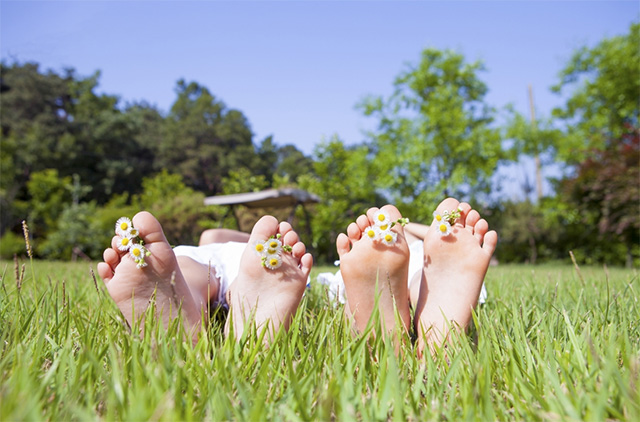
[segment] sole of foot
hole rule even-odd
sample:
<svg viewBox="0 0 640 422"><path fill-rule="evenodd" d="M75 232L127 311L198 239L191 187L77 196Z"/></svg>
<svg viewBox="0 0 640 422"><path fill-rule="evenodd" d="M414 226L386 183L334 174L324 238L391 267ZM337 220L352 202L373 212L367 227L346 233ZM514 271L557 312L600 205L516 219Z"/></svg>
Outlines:
<svg viewBox="0 0 640 422"><path fill-rule="evenodd" d="M258 330L268 329L267 339L271 339L280 328L287 329L304 293L313 262L312 258L289 223L283 222L279 223L277 219L271 216L263 216L254 226L247 246L242 255L238 276L231 285L227 294L230 311L225 330L228 336L233 328L234 338L240 339L249 323L253 320ZM282 244L291 247L290 252L281 251L281 264L278 268L270 269L263 266L262 258L256 253L256 245L280 234Z"/></svg>
<svg viewBox="0 0 640 422"><path fill-rule="evenodd" d="M426 343L433 349L445 344L452 329L463 330L470 324L473 310L476 306L480 292L490 261L498 240L497 233L489 230L488 223L466 203L459 203L455 198L446 198L435 210L441 214L445 211L461 210L461 216L453 225L450 234L444 236L439 232L436 224L431 225L424 241L425 262L416 311L416 328L418 335L418 353L421 355Z"/></svg>
<svg viewBox="0 0 640 422"><path fill-rule="evenodd" d="M97 269L111 297L132 327L139 322L153 299L155 301L156 317L161 318L165 327L182 312L185 327L194 337L200 325L202 310L197 306L180 270L174 253L165 236L158 220L149 212L140 212L132 218L133 225L138 231L145 247L152 254L145 259L147 266L139 268L127 251L117 250L119 236L114 236L111 248L106 249L103 254L104 262L99 263Z"/></svg>
<svg viewBox="0 0 640 422"><path fill-rule="evenodd" d="M335 241L340 260L340 270L344 282L347 301L347 312L353 319L357 330L362 333L366 328L375 307L376 298L378 298L378 308L385 333L395 332L397 321L398 313L406 332L410 326L410 315L407 284L409 257L409 250L402 226L397 223L391 230L397 234L396 242L390 246L378 241L372 241L365 233L368 227L375 226L375 219L379 211L387 215L390 221L397 221L402 215L393 205L386 205L381 208L370 208L366 214L358 217L355 222L350 224L347 229L347 234L341 233Z"/></svg>

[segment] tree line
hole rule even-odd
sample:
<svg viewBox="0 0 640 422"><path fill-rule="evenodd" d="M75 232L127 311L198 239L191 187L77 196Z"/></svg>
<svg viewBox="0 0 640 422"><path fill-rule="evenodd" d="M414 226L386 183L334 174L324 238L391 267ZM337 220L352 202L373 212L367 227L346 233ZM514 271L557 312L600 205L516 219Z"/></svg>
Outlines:
<svg viewBox="0 0 640 422"><path fill-rule="evenodd" d="M196 81L176 81L176 99L166 113L144 102L121 104L117 96L97 92L100 72L85 78L69 67L61 72L41 69L37 63L0 63L1 106L0 254L5 259L25 252L20 222L27 220L38 257L60 259L82 256L98 259L109 241L113 220L145 208L157 214L171 243L195 244L202 229L236 224L225 208L203 206L204 196L262 190L271 187L300 187L318 195L322 201L309 210L309 218L299 218L300 233L320 261L329 262L335 258L333 243L338 233L368 207L393 201L409 219L428 223L437 202L449 194L473 202L501 234L497 259L504 262L567 260L571 250L580 262L637 265L640 255L640 133L638 99L640 95L640 24L632 23L627 33L577 50L561 70L553 90L568 99L548 116L528 118L508 107L499 110L486 103L487 87L480 77L485 67L452 50L427 49L393 81L393 92L388 96L369 96L358 104L359 109L378 124L360 145L348 145L337 135L318 143L309 157L293 145L277 145L271 137L254 141L248 118L239 110L233 109ZM524 157L534 158L540 166L552 163L563 168L563 177L551 181L554 191L530 200L533 186L523 186L524 201L505 200L496 195L494 176L499 165L518 162ZM240 208L235 211L241 220L252 221L258 212ZM497 123L498 112L507 113L506 123Z"/></svg>

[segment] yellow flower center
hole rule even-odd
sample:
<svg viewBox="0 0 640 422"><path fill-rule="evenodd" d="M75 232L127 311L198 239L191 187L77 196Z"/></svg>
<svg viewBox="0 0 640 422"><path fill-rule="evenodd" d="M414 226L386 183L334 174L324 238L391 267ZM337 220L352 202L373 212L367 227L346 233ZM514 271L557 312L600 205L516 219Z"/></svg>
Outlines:
<svg viewBox="0 0 640 422"><path fill-rule="evenodd" d="M135 248L132 250L132 254L137 257L139 257L141 253L140 249L139 248Z"/></svg>
<svg viewBox="0 0 640 422"><path fill-rule="evenodd" d="M378 217L377 217L380 222L384 221L386 217L382 214L379 214Z"/></svg>
<svg viewBox="0 0 640 422"><path fill-rule="evenodd" d="M386 234L385 237L385 241L390 242L393 240L393 236L390 234Z"/></svg>
<svg viewBox="0 0 640 422"><path fill-rule="evenodd" d="M367 231L367 236L371 238L374 238L375 236L375 231L371 229Z"/></svg>
<svg viewBox="0 0 640 422"><path fill-rule="evenodd" d="M261 252L265 249L264 248L263 244L259 243L255 246L256 251Z"/></svg>
<svg viewBox="0 0 640 422"><path fill-rule="evenodd" d="M388 226L388 224L387 224L380 226L380 229L384 231L385 230L387 230Z"/></svg>
<svg viewBox="0 0 640 422"><path fill-rule="evenodd" d="M121 243L121 244L125 246L128 245L129 241L129 239L127 238L122 238Z"/></svg>
<svg viewBox="0 0 640 422"><path fill-rule="evenodd" d="M122 230L127 230L128 226L129 225L125 222L122 222L120 226Z"/></svg>
<svg viewBox="0 0 640 422"><path fill-rule="evenodd" d="M136 236L138 235L138 231L136 229L132 228L130 232L131 235Z"/></svg>
<svg viewBox="0 0 640 422"><path fill-rule="evenodd" d="M271 258L269 262L271 266L276 266L278 264L278 260L275 258Z"/></svg>
<svg viewBox="0 0 640 422"><path fill-rule="evenodd" d="M273 249L277 248L278 244L279 243L275 241L271 241L269 245L270 248Z"/></svg>
<svg viewBox="0 0 640 422"><path fill-rule="evenodd" d="M439 227L439 230L444 233L445 232L447 231L447 226L445 224L441 224Z"/></svg>
<svg viewBox="0 0 640 422"><path fill-rule="evenodd" d="M439 222L442 220L442 216L438 214L436 214L435 219Z"/></svg>

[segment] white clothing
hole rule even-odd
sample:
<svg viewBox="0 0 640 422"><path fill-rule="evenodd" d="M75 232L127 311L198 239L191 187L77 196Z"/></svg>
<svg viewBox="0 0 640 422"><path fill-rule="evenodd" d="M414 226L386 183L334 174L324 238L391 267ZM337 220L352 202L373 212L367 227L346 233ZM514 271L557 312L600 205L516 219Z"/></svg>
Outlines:
<svg viewBox="0 0 640 422"><path fill-rule="evenodd" d="M238 242L227 242L225 243L214 243L201 246L188 246L184 245L178 246L173 249L176 256L185 256L190 258L199 263L210 266L215 271L215 275L219 282L218 298L217 303L222 306L226 306L226 294L230 286L236 278L239 272L241 256L248 243Z"/></svg>

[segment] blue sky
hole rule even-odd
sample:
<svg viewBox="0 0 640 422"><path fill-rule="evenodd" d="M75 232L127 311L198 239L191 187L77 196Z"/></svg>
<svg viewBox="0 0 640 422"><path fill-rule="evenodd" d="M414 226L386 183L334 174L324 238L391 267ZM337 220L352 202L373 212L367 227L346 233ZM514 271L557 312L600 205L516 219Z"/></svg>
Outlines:
<svg viewBox="0 0 640 422"><path fill-rule="evenodd" d="M599 40L626 32L630 23L640 16L638 1L394 1L231 1L139 1L135 2L97 1L0 1L0 51L3 60L38 61L45 68L59 70L68 65L86 77L99 69L102 73L99 90L120 96L123 101L145 100L167 112L175 99L174 85L179 78L201 83L229 107L241 110L249 120L257 143L270 134L278 145L292 143L308 154L319 141L337 133L347 144L363 141L363 131L375 125L354 107L366 94L389 95L393 80L408 63L416 63L425 47L452 49L464 54L468 61L483 60L487 70L479 75L490 89L485 101L498 109L510 103L528 116L527 85L532 84L538 116L548 115L552 107L563 104L563 99L548 90L557 80L557 74L577 47L595 45Z"/></svg>

